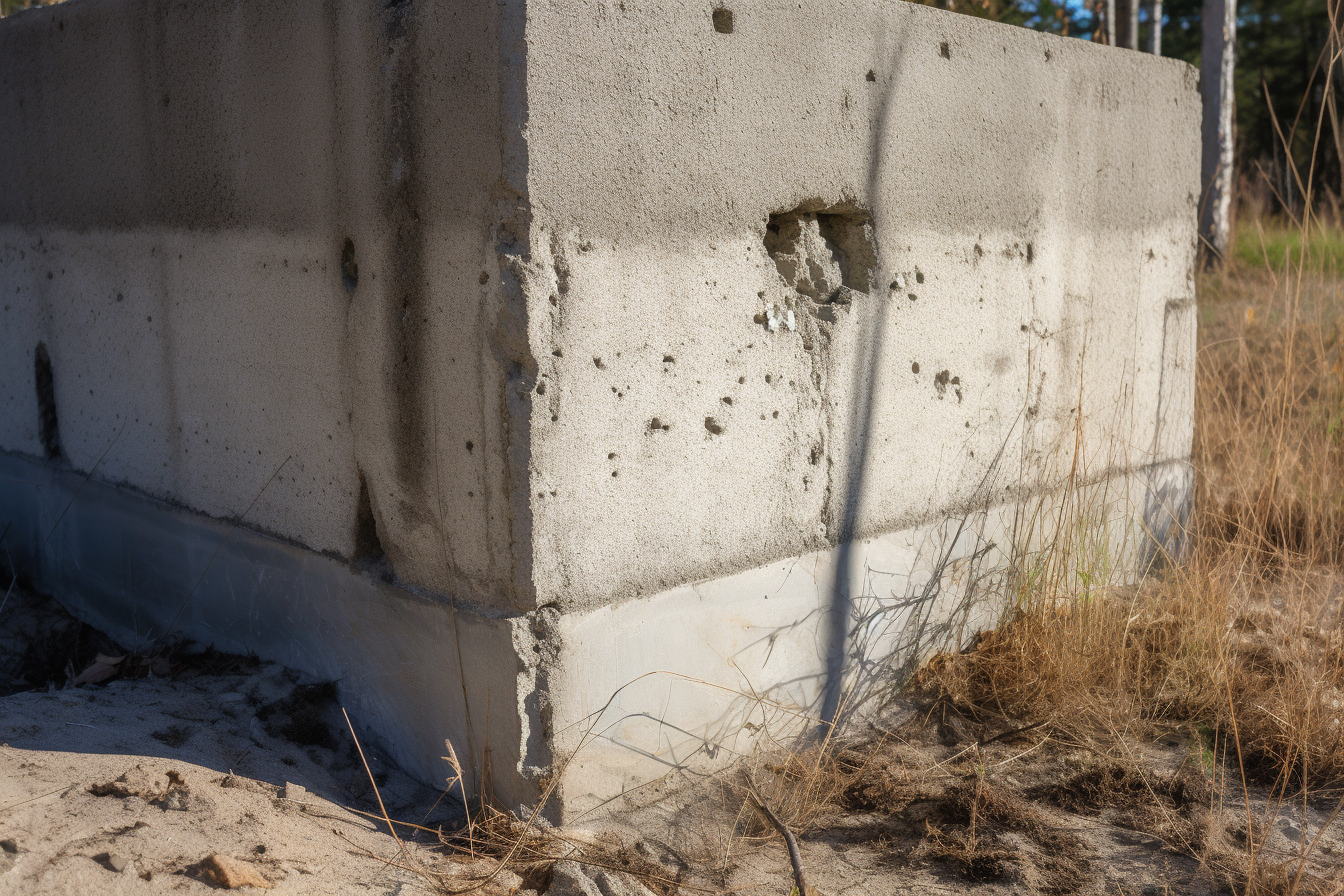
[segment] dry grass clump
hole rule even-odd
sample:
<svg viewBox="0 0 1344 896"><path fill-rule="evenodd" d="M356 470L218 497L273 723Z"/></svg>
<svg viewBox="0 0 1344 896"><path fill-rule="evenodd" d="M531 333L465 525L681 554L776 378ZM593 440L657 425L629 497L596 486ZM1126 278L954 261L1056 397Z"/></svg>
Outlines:
<svg viewBox="0 0 1344 896"><path fill-rule="evenodd" d="M920 688L970 712L1047 721L1052 730L1079 743L1112 742L1119 736L1144 737L1175 726L1209 733L1209 749L1232 750L1250 779L1327 790L1344 787L1344 600L1344 575L1336 568L1344 552L1344 368L1340 355L1340 282L1306 272L1234 270L1202 280L1195 439L1196 493L1188 561L1137 587L1096 591L1077 599L1066 581L1056 588L1038 578L1018 594L1014 617L963 654L940 656L921 673Z"/></svg>
<svg viewBox="0 0 1344 896"><path fill-rule="evenodd" d="M564 863L582 876L591 876L597 890L633 894L641 892L662 896L678 892L685 868L673 867L640 849L642 844L631 844L612 836L593 837L552 827L536 815L526 820L498 807L491 799L482 799L466 804L466 820L454 831L435 831L438 841L451 859L450 872L422 870L422 876L436 884L443 893L460 894L481 892L485 896L496 892L510 894L526 888L543 894L550 888L559 863ZM642 889L629 886L636 881Z"/></svg>
<svg viewBox="0 0 1344 896"><path fill-rule="evenodd" d="M1270 861L1258 853L1264 841L1249 810L1249 787L1268 784L1271 801L1326 805L1344 795L1344 569L1344 350L1342 281L1313 271L1310 257L1301 255L1281 269L1235 266L1201 280L1194 453L1196 491L1186 558L1138 586L1078 590L1067 570L1022 579L1008 621L961 653L938 656L915 677L914 690L936 711L982 721L1037 721L1059 742L1082 746L1099 758L1085 770L1032 791L1032 796L1074 813L1110 811L1117 823L1159 836L1175 852L1197 857L1239 893L1310 893L1299 863ZM1202 759L1174 774L1158 774L1133 755L1133 744L1183 732ZM1239 837L1211 807L1210 776L1215 790L1243 793L1247 804Z"/></svg>
<svg viewBox="0 0 1344 896"><path fill-rule="evenodd" d="M1135 763L1118 761L1110 757L1101 757L1059 780L1037 786L1027 792L1033 798L1079 814L1094 814L1108 808L1125 808L1141 803L1179 812L1191 807L1208 805L1210 795L1208 782L1201 770L1184 767L1173 773L1147 769Z"/></svg>
<svg viewBox="0 0 1344 896"><path fill-rule="evenodd" d="M1045 893L1069 893L1081 887L1088 873L1087 850L1081 839L1049 823L1038 810L1021 797L978 776L970 781L959 781L948 788L925 823L926 838L920 852L929 857L949 862L971 880L1020 879L1034 891Z"/></svg>

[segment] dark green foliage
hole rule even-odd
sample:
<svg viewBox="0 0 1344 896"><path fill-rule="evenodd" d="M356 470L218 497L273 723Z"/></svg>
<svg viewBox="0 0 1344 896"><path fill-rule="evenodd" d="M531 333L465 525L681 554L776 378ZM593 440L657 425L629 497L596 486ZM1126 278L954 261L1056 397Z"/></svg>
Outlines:
<svg viewBox="0 0 1344 896"><path fill-rule="evenodd" d="M9 15L17 11L35 6L42 5L40 0L0 0L0 17Z"/></svg>
<svg viewBox="0 0 1344 896"><path fill-rule="evenodd" d="M1238 172L1252 193L1266 193L1269 209L1299 215L1303 204L1302 190L1310 175L1315 195L1333 206L1340 193L1340 159L1334 141L1330 111L1324 91L1330 29L1327 0L1240 0L1238 7L1238 41L1236 87L1237 156ZM1197 0L1168 0L1163 54L1199 65L1201 3ZM1344 112L1344 95L1339 88L1339 68L1332 80L1337 112ZM1315 165L1312 173L1312 152L1319 128ZM1300 186L1292 172L1294 164L1302 179ZM1282 140L1274 127L1275 116L1282 131ZM1283 139L1289 142L1292 154L1285 153Z"/></svg>

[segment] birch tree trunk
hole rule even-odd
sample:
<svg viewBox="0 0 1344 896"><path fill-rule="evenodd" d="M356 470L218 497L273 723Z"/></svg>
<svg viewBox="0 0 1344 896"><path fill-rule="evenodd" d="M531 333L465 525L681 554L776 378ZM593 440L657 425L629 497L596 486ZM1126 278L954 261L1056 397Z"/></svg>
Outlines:
<svg viewBox="0 0 1344 896"><path fill-rule="evenodd" d="M1233 79L1235 60L1236 0L1203 0L1202 15L1201 87L1203 111L1202 177L1203 187L1200 210L1200 232L1207 262L1221 261L1225 257L1230 239L1233 172L1233 120L1234 104Z"/></svg>
<svg viewBox="0 0 1344 896"><path fill-rule="evenodd" d="M1163 0L1152 0L1150 10L1150 17L1148 51L1152 54L1160 56L1162 52L1161 47L1163 19Z"/></svg>

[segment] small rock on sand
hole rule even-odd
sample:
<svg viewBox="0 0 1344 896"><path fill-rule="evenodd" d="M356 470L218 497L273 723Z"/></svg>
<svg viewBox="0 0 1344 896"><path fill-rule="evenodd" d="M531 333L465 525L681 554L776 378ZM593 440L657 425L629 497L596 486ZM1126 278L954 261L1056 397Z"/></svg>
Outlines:
<svg viewBox="0 0 1344 896"><path fill-rule="evenodd" d="M554 864L551 883L546 896L652 896L651 891L631 875L595 867L591 868L572 861L564 861Z"/></svg>
<svg viewBox="0 0 1344 896"><path fill-rule="evenodd" d="M247 886L269 889L273 888L273 884L264 877L255 866L250 863L219 854L213 854L192 868L196 875L220 888L235 889Z"/></svg>

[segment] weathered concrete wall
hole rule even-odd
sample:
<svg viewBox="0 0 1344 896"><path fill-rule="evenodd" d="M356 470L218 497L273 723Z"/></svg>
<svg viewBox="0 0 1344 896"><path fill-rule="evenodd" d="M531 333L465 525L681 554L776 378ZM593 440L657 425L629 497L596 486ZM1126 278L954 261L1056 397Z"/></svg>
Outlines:
<svg viewBox="0 0 1344 896"><path fill-rule="evenodd" d="M0 445L14 471L0 497L25 569L102 623L143 639L170 629L274 654L314 673L453 632L454 643L428 652L408 704L394 674L355 675L347 685L427 778L441 772L434 738L470 742L473 693L510 719L490 735L496 782L508 801L535 801L543 781L559 780L556 810L572 816L677 768L723 761L768 723L779 733L870 695L890 669L993 618L994 584L1063 530L1088 533L1090 569L1130 578L1176 534L1189 499L1199 112L1194 70L1180 63L1027 32L889 0L816 4L523 0L500 3L206 2L183 5L75 0L0 22L0 221ZM116 490L146 523L141 539L107 539L92 514L52 517L33 485L63 468L241 526L230 577L202 579L199 614L178 622L172 604L91 577L164 550L166 506ZM333 608L373 600L387 624L330 630L331 655L306 627L285 649L217 610L240 600L255 615L321 601L299 583L305 550L320 552ZM205 519L182 537L204 546L229 529ZM190 593L186 566L165 573L164 595ZM292 567L288 575L242 575L249 565Z"/></svg>
<svg viewBox="0 0 1344 896"><path fill-rule="evenodd" d="M1189 141L1200 117L1193 70L1182 64L979 23L899 3L735 4L733 33L714 33L702 3L607 4L554 3L530 5L528 152L538 283L530 294L530 331L548 391L532 405L538 600L581 607L733 571L856 536L902 529L973 505L987 475L1000 491L1058 483L1071 473L1074 435L1083 439L1090 478L1189 455L1193 235L1197 166ZM767 250L769 216L802 208L871 221L876 252L840 303L820 304L785 285ZM771 333L757 319L770 303L795 309L800 331ZM1184 320L1181 344L1164 345L1167 316ZM1161 384L1164 364L1185 374Z"/></svg>
<svg viewBox="0 0 1344 896"><path fill-rule="evenodd" d="M0 154L0 245L5 309L0 331L0 445L11 451L42 454L33 380L35 345L44 342L52 362L62 453L71 466L119 482L218 517L233 518L319 551L350 558L357 553L361 474L381 543L403 580L437 590L465 589L488 603L514 608L506 428L497 407L503 374L490 338L500 315L493 245L501 193L500 45L494 4L457 4L441 9L356 3L168 3L86 1L14 16L0 27Z"/></svg>

